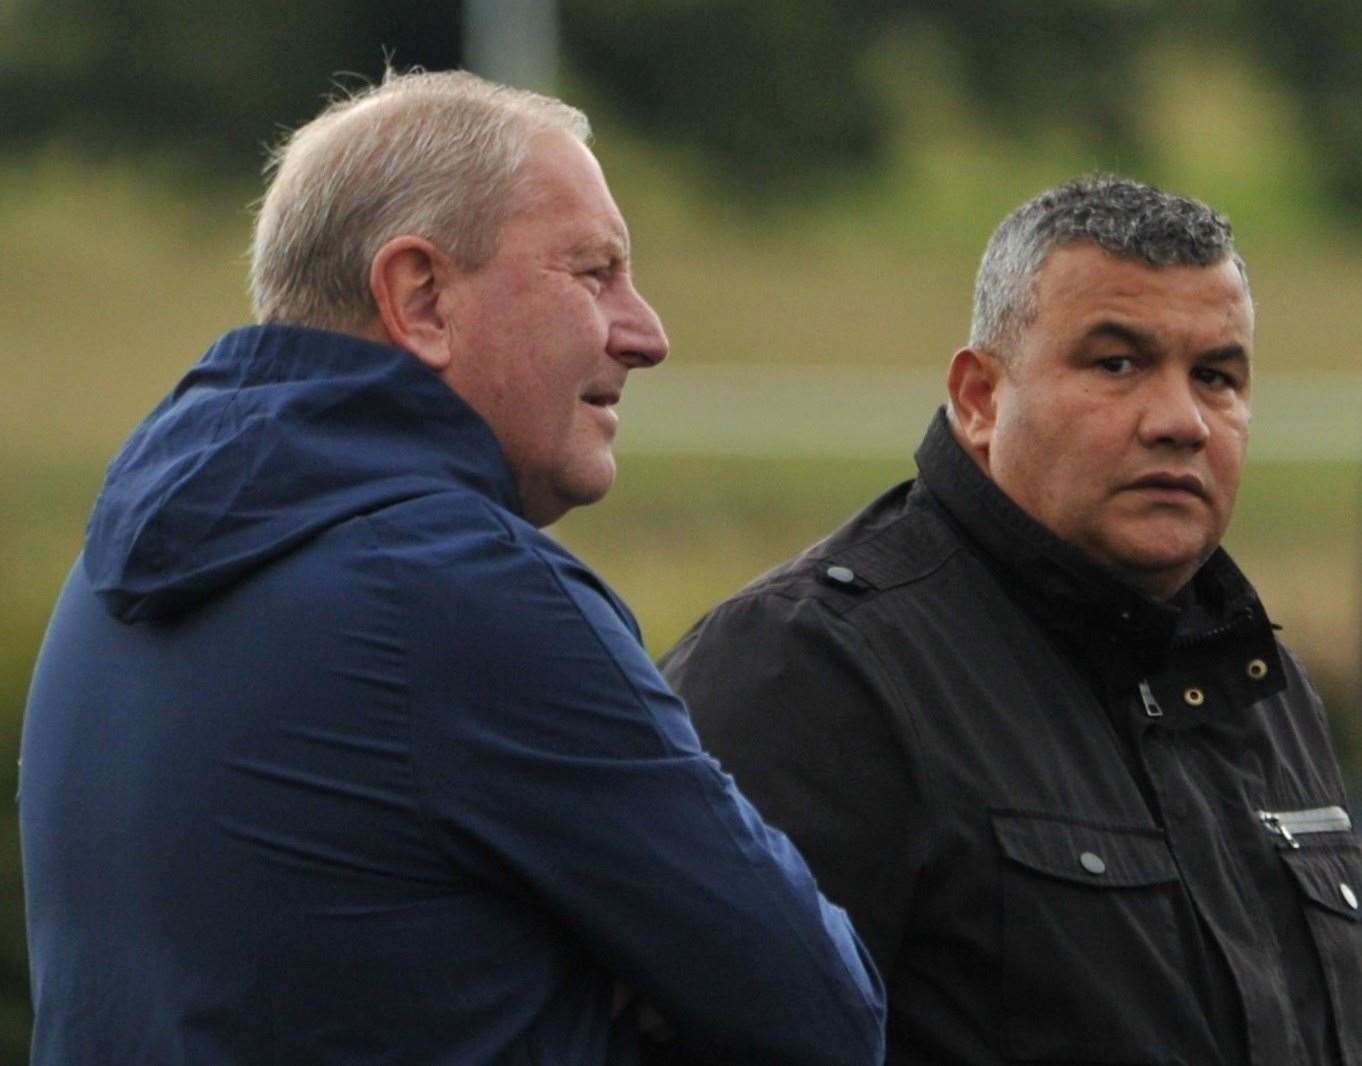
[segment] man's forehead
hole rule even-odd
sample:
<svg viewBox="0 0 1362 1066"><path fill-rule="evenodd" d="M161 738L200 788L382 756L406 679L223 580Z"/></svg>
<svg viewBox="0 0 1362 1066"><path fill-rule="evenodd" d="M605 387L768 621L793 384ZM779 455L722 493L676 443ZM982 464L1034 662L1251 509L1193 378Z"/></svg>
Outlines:
<svg viewBox="0 0 1362 1066"><path fill-rule="evenodd" d="M542 223L545 241L553 245L555 253L574 259L605 257L614 260L627 260L630 255L631 242L627 226L618 212L608 212L584 210L583 205L557 200L544 201L525 215Z"/></svg>
<svg viewBox="0 0 1362 1066"><path fill-rule="evenodd" d="M1033 276L1026 314L1019 324L1019 351L1070 352L1110 340L1126 343L1152 354L1176 351L1196 359L1236 351L1234 358L1251 365L1255 327L1253 306L1235 260L1228 258L1207 266L1152 266L1142 261L1114 256L1089 241L1066 244L1052 251Z"/></svg>
<svg viewBox="0 0 1362 1066"><path fill-rule="evenodd" d="M1042 262L1034 277L1034 296L1039 304L1065 301L1143 299L1155 305L1186 303L1210 307L1223 305L1228 311L1242 310L1252 322L1253 310L1244 276L1236 261L1228 256L1214 263L1154 265L1137 258L1114 255L1094 243L1085 241L1063 245L1051 251Z"/></svg>
<svg viewBox="0 0 1362 1066"><path fill-rule="evenodd" d="M610 194L602 172L594 156L584 144L564 137L561 141L545 143L546 138L536 138L535 146L522 171L517 207L513 217L532 217L561 231L563 243L568 254L608 254L613 258L628 259L630 248L630 235L626 224Z"/></svg>
<svg viewBox="0 0 1362 1066"><path fill-rule="evenodd" d="M1096 271L1133 276L1202 278L1222 274L1227 278L1233 277L1241 289L1247 290L1247 283L1241 266L1233 255L1226 255L1219 259L1203 264L1194 262L1152 263L1135 254L1128 255L1114 252L1089 239L1076 239L1059 244L1049 250L1040 261L1034 272L1036 277L1060 274L1075 270L1085 272Z"/></svg>

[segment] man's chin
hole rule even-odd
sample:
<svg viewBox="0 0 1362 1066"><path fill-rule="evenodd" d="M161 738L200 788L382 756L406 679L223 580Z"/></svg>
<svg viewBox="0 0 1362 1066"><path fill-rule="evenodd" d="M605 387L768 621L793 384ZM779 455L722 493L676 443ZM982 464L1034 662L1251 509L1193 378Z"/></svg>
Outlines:
<svg viewBox="0 0 1362 1066"><path fill-rule="evenodd" d="M616 465L612 454L608 453L589 464L566 471L552 482L544 499L557 513L553 520L572 509L597 503L605 497L613 486L616 478Z"/></svg>
<svg viewBox="0 0 1362 1066"><path fill-rule="evenodd" d="M1214 549L1199 547L1195 550L1179 551L1161 550L1127 551L1112 556L1109 560L1122 578L1154 599L1164 600L1173 596L1189 582Z"/></svg>
<svg viewBox="0 0 1362 1066"><path fill-rule="evenodd" d="M578 505L585 505L598 502L604 498L614 485L617 477L617 465L612 452L606 448L603 455L597 458L581 475L576 486Z"/></svg>

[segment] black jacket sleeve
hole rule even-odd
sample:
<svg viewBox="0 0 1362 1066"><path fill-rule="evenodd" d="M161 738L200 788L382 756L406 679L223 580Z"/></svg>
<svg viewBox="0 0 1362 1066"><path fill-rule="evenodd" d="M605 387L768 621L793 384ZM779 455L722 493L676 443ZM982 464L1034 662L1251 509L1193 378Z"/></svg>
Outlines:
<svg viewBox="0 0 1362 1066"><path fill-rule="evenodd" d="M911 901L903 886L911 884L908 815L919 787L908 767L908 721L893 683L854 626L817 599L768 593L743 595L723 605L696 626L662 661L663 673L687 703L700 738L765 817L792 838L808 862L824 895L847 910L882 973L890 973Z"/></svg>

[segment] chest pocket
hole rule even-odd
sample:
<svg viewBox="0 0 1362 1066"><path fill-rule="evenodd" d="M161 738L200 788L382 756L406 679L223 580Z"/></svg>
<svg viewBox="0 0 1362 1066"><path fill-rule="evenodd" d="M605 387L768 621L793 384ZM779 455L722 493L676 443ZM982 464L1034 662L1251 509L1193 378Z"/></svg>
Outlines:
<svg viewBox="0 0 1362 1066"><path fill-rule="evenodd" d="M1183 947L1187 915L1178 871L1161 831L1149 828L1101 825L1053 816L999 810L991 815L1000 853L1002 1054L1007 1061L1145 1064L1208 1063L1219 1057L1188 980Z"/></svg>
<svg viewBox="0 0 1362 1066"><path fill-rule="evenodd" d="M1322 964L1345 1066L1362 1066L1362 909L1362 843L1352 836L1340 844L1326 841L1304 843L1298 849L1286 848L1280 853L1301 893L1309 928Z"/></svg>

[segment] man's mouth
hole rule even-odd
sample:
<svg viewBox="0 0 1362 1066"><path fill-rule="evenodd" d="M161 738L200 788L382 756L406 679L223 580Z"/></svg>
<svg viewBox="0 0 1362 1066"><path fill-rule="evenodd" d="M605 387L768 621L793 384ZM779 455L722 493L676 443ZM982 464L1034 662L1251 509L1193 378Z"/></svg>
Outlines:
<svg viewBox="0 0 1362 1066"><path fill-rule="evenodd" d="M605 389L586 393L581 398L584 402L593 406L605 408L612 407L619 403L621 396L620 390Z"/></svg>
<svg viewBox="0 0 1362 1066"><path fill-rule="evenodd" d="M1201 499L1207 499L1206 487L1200 478L1193 474L1177 474L1161 472L1144 476L1133 481L1125 486L1127 490L1179 493L1191 495Z"/></svg>

